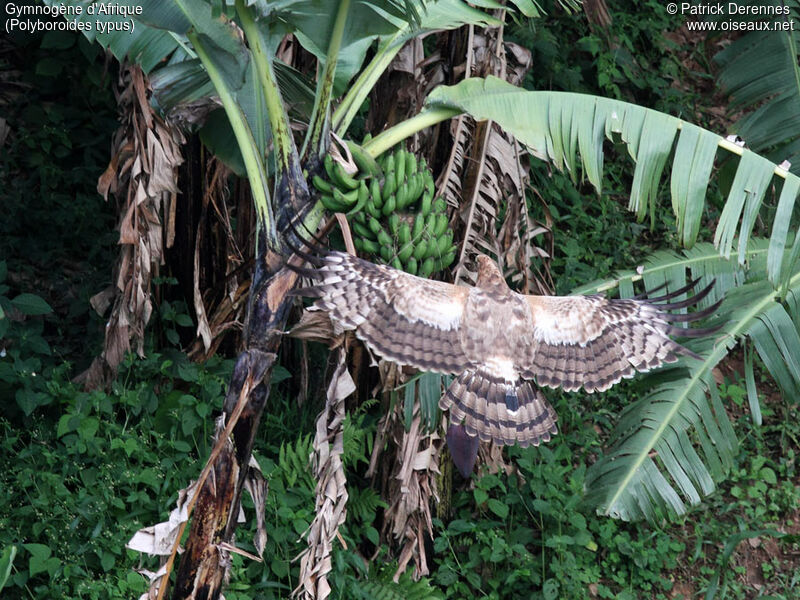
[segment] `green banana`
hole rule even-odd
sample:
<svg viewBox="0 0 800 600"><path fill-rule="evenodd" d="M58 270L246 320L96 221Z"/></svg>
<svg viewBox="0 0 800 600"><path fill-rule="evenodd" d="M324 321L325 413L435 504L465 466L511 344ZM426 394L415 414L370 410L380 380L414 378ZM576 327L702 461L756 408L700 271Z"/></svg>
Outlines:
<svg viewBox="0 0 800 600"><path fill-rule="evenodd" d="M376 242L373 241L366 238L362 238L361 241L364 247L364 251L370 254L377 255L379 254L381 246Z"/></svg>
<svg viewBox="0 0 800 600"><path fill-rule="evenodd" d="M391 261L392 255L392 250L389 246L381 245L379 251L381 258L387 263Z"/></svg>
<svg viewBox="0 0 800 600"><path fill-rule="evenodd" d="M380 183L377 178L372 178L370 185L370 193L374 204L376 208L380 208L382 206L383 202Z"/></svg>
<svg viewBox="0 0 800 600"><path fill-rule="evenodd" d="M453 236L453 230L448 230L446 234L438 238L436 243L437 247L436 256L442 256L446 254L449 250L451 248Z"/></svg>
<svg viewBox="0 0 800 600"><path fill-rule="evenodd" d="M321 192L324 193L332 194L332 187L330 183L318 175L313 175L312 182L315 188Z"/></svg>
<svg viewBox="0 0 800 600"><path fill-rule="evenodd" d="M397 212L393 212L393 213L389 215L387 222L389 226L389 229L392 235L396 237L399 231L399 216Z"/></svg>
<svg viewBox="0 0 800 600"><path fill-rule="evenodd" d="M418 173L415 179L415 183L414 198L413 202L415 203L421 199L424 192L424 183L425 177L423 173Z"/></svg>
<svg viewBox="0 0 800 600"><path fill-rule="evenodd" d="M443 256L435 260L435 271L441 271L445 269L451 265L455 258L456 252L455 248L454 248Z"/></svg>
<svg viewBox="0 0 800 600"><path fill-rule="evenodd" d="M431 257L429 257L420 265L418 274L418 276L427 278L433 273L435 265L434 259Z"/></svg>
<svg viewBox="0 0 800 600"><path fill-rule="evenodd" d="M382 229L377 235L377 240L381 245L389 248L393 248L393 241L390 235L386 231Z"/></svg>
<svg viewBox="0 0 800 600"><path fill-rule="evenodd" d="M432 195L426 192L423 196L422 200L420 204L419 212L422 216L427 217L431 210Z"/></svg>
<svg viewBox="0 0 800 600"><path fill-rule="evenodd" d="M408 207L413 204L416 198L415 193L416 182L418 174L414 174L408 176L402 187L406 188L403 207L404 209Z"/></svg>
<svg viewBox="0 0 800 600"><path fill-rule="evenodd" d="M358 191L357 189L346 192L342 192L339 188L333 187L333 197L336 201L341 203L345 205L349 208L353 206L357 202L358 198Z"/></svg>
<svg viewBox="0 0 800 600"><path fill-rule="evenodd" d="M391 194L384 203L381 209L381 212L385 217L394 212L397 204L396 196Z"/></svg>
<svg viewBox="0 0 800 600"><path fill-rule="evenodd" d="M403 182L398 188L396 192L396 199L397 203L396 206L397 210L402 210L408 204L409 194L409 186L407 182Z"/></svg>
<svg viewBox="0 0 800 600"><path fill-rule="evenodd" d="M383 176L382 169L374 157L364 150L363 147L348 139L346 142L354 161L360 172L374 178L379 178Z"/></svg>
<svg viewBox="0 0 800 600"><path fill-rule="evenodd" d="M428 242L428 246L426 251L425 258L435 258L441 255L440 254L438 248L438 240L432 239Z"/></svg>
<svg viewBox="0 0 800 600"><path fill-rule="evenodd" d="M354 237L353 242L355 249L359 252L364 252L364 246L362 238Z"/></svg>
<svg viewBox="0 0 800 600"><path fill-rule="evenodd" d="M448 219L447 215L443 213L436 214L435 224L433 230L433 236L438 238L444 234L447 229L448 223Z"/></svg>
<svg viewBox="0 0 800 600"><path fill-rule="evenodd" d="M414 174L412 182L413 188L411 192L411 196L407 204L409 205L415 203L420 197L423 191L424 187L424 174L417 172L419 173Z"/></svg>
<svg viewBox="0 0 800 600"><path fill-rule="evenodd" d="M433 195L435 189L433 177L430 171L426 170L425 173L425 183L424 187L425 191Z"/></svg>
<svg viewBox="0 0 800 600"><path fill-rule="evenodd" d="M367 227L355 220L351 225L354 232L360 237L375 240L377 239L376 235Z"/></svg>
<svg viewBox="0 0 800 600"><path fill-rule="evenodd" d="M418 266L418 262L413 256L408 259L406 266L405 271L412 275L417 275Z"/></svg>
<svg viewBox="0 0 800 600"><path fill-rule="evenodd" d="M384 199L394 192L394 188L396 187L395 174L395 157L393 153L384 154L383 168L384 176L381 188L381 194Z"/></svg>
<svg viewBox="0 0 800 600"><path fill-rule="evenodd" d="M366 216L367 216L364 211L360 211L355 213L354 218L353 216L354 221L359 223L362 225L366 225Z"/></svg>
<svg viewBox="0 0 800 600"><path fill-rule="evenodd" d="M384 163L383 165L384 175L388 177L390 173L394 174L393 173L395 169L395 157L393 153L388 154L384 155Z"/></svg>
<svg viewBox="0 0 800 600"><path fill-rule="evenodd" d="M438 215L432 212L427 215L425 223L425 230L429 236L434 238L439 236L435 236L434 232Z"/></svg>
<svg viewBox="0 0 800 600"><path fill-rule="evenodd" d="M329 180L334 181L333 160L332 156L330 154L326 154L323 160L323 164Z"/></svg>
<svg viewBox="0 0 800 600"><path fill-rule="evenodd" d="M407 244L411 239L411 230L408 222L404 222L399 226L398 235L398 239L401 245Z"/></svg>
<svg viewBox="0 0 800 600"><path fill-rule="evenodd" d="M395 152L395 174L396 188L399 188L405 179L405 175L406 171L405 166L406 161L405 158L407 153L401 148Z"/></svg>
<svg viewBox="0 0 800 600"><path fill-rule="evenodd" d="M365 181L361 180L359 185L357 197L357 201L355 205L347 214L349 216L355 214L363 214L363 209L370 195Z"/></svg>
<svg viewBox="0 0 800 600"><path fill-rule="evenodd" d="M366 211L371 217L376 218L380 218L382 212L375 206L372 196L367 201L365 207Z"/></svg>
<svg viewBox="0 0 800 600"><path fill-rule="evenodd" d="M413 253L413 257L417 260L422 260L426 256L428 247L428 242L424 240L420 240L422 241L417 242L414 249Z"/></svg>
<svg viewBox="0 0 800 600"><path fill-rule="evenodd" d="M385 177L383 186L381 192L383 198L386 199L390 196L394 194L397 188L395 176L395 170L385 170Z"/></svg>
<svg viewBox="0 0 800 600"><path fill-rule="evenodd" d="M323 193L320 197L321 202L326 209L332 212L344 212L348 210L351 204L339 201L332 196ZM335 187L334 191L338 191Z"/></svg>
<svg viewBox="0 0 800 600"><path fill-rule="evenodd" d="M356 190L359 184L357 180L346 172L341 164L336 161L333 166L334 177L333 180L340 188L344 187L350 190Z"/></svg>
<svg viewBox="0 0 800 600"><path fill-rule="evenodd" d="M433 201L433 209L435 212L442 213L446 212L447 205L445 200L440 196Z"/></svg>
<svg viewBox="0 0 800 600"><path fill-rule="evenodd" d="M417 173L418 171L417 157L411 152L407 153L405 169L406 173L406 177L410 177L412 175Z"/></svg>
<svg viewBox="0 0 800 600"><path fill-rule="evenodd" d="M413 227L411 233L411 239L415 241L421 236L424 227L425 219L422 214L418 213L414 221Z"/></svg>
<svg viewBox="0 0 800 600"><path fill-rule="evenodd" d="M321 194L319 199L323 205L325 209L333 212L337 212L340 207L336 204L331 195Z"/></svg>
<svg viewBox="0 0 800 600"><path fill-rule="evenodd" d="M412 256L414 249L414 244L411 242L407 242L402 245L398 251L398 256L403 263L407 263Z"/></svg>
<svg viewBox="0 0 800 600"><path fill-rule="evenodd" d="M402 264L400 260L396 255L392 260L391 263L392 267L398 270L402 270Z"/></svg>
<svg viewBox="0 0 800 600"><path fill-rule="evenodd" d="M371 217L368 221L368 225L373 234L377 236L383 229L380 223L377 218Z"/></svg>

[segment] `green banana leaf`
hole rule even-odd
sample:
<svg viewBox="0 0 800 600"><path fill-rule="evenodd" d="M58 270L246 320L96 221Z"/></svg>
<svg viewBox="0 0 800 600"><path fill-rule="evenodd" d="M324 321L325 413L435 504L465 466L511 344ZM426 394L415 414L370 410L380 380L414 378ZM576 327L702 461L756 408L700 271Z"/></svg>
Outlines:
<svg viewBox="0 0 800 600"><path fill-rule="evenodd" d="M426 111L455 110L468 113L477 120L491 119L516 137L534 156L551 162L577 180L582 173L600 193L601 189L605 139L624 142L636 164L629 205L641 220L647 215L654 220L658 214L657 194L664 169L672 154L671 183L672 205L677 221L679 240L688 249L696 242L705 205L705 196L718 148L741 155L734 180L715 233L714 243L722 256L730 256L736 240L738 263L744 264L751 234L766 192L775 174L783 179L777 213L770 239L769 280L775 285L785 285L797 259L796 252L784 253L788 238L788 225L800 188L800 178L749 150L740 148L716 134L657 111L617 100L575 93L526 91L494 77L467 79L454 86L439 86L426 99ZM677 151L671 151L677 140Z"/></svg>
<svg viewBox="0 0 800 600"><path fill-rule="evenodd" d="M732 112L747 111L733 128L749 147L775 162L790 161L792 173L800 174L800 30L782 31L755 31L737 38L714 56L714 60L720 67L718 79L721 88L730 95ZM783 2L770 2L776 6L785 6L790 12L788 16L778 15L771 19L781 24L800 20L800 0L787 0Z"/></svg>
<svg viewBox="0 0 800 600"><path fill-rule="evenodd" d="M645 518L655 523L675 514L680 515L715 489L715 483L724 479L737 452L737 441L711 371L738 341L750 339L763 363L787 398L796 397L800 386L800 268L796 268L789 277L787 301L782 303L777 292L767 279L768 240L752 238L746 250L746 267L735 260L722 258L712 244L702 243L680 254L664 251L654 255L636 271L621 273L614 278L585 286L575 291L591 294L618 286L622 297L632 296L635 282L641 279L648 290L666 282L668 290L698 278L697 290L714 280L714 291L699 306L706 307L720 298L725 298L711 324L723 325L717 333L685 344L700 356L700 360L688 358L646 377L641 387L650 391L643 397L632 402L622 413L604 453L588 470L585 488L586 502L602 514L628 520ZM758 402L753 380L750 402Z"/></svg>

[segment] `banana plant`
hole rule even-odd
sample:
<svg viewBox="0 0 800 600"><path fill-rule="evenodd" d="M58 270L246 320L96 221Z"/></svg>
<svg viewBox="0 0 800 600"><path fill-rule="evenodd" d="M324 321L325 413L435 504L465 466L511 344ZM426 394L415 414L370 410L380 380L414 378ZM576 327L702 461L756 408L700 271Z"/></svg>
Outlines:
<svg viewBox="0 0 800 600"><path fill-rule="evenodd" d="M301 246L295 230L315 230L323 212L321 203L312 203L305 174L314 175L328 149L333 97L342 96L349 81L361 70L369 47L378 41L380 49L340 103L352 108L336 117L336 130L344 133L366 95L406 41L427 32L469 25L496 25L498 19L459 0L424 3L418 0L341 0L335 3L312 0L288 0L269 4L236 0L232 3L202 0L142 1L131 3L130 30L112 33L119 16L96 14L77 0L62 3L81 10L68 16L85 24L86 35L111 50L118 58L138 62L150 76L154 91L153 102L167 115L185 103L205 101L207 107L220 104L227 119L213 121L203 138L211 141L220 135L235 138L235 150L227 157L249 181L256 215L256 254L246 321L246 350L238 357L224 404L224 424L218 428L216 444L187 508L195 514L173 592L174 598L195 597L201 588L205 597L218 597L227 568L214 549L232 539L256 429L268 398L270 374L291 303L290 292L298 275L286 267L289 246ZM293 34L318 61L316 92L308 94L308 82L275 58L277 45L288 34ZM288 105L282 93L314 99L306 119L306 136L299 151L290 127ZM164 570L155 580L158 598L163 598L182 532L181 527ZM527 15L539 14L532 0L515 2ZM503 5L490 0L477 3L484 8L501 10Z"/></svg>
<svg viewBox="0 0 800 600"><path fill-rule="evenodd" d="M736 343L746 343L748 391L755 416L758 412L753 373L755 353L787 394L794 394L800 384L800 308L800 235L791 229L800 179L785 168L725 138L675 117L633 104L590 95L525 90L492 77L474 78L432 90L418 115L387 129L362 146L374 158L421 130L465 113L479 121L492 121L514 136L532 155L568 172L574 179L585 178L601 192L606 140L625 145L635 165L629 207L637 219L656 221L665 210L672 210L684 256L661 254L638 271L592 287L595 292L618 286L622 294L633 294L633 282L643 278L647 287L666 282L669 290L682 287L689 277L717 278L717 295L726 294L721 333L691 347L701 357L700 364L683 364L653 376L653 392L624 412L605 455L594 465L586 486L600 513L627 519L682 513L723 479L737 445L710 373ZM286 293L294 284L294 274L286 268L286 224L299 219L312 231L321 218L322 207L311 200L304 168L312 177L327 151L330 130L344 137L368 94L406 41L434 30L493 25L499 21L487 10L504 8L492 0L468 3L457 0L341 0L337 2L286 0L267 4L237 0L233 6L204 0L142 1L133 36L95 36L114 53L149 66L156 99L165 111L212 94L222 105L252 191L258 219L258 254L251 292L247 334L248 348L237 363L225 405L227 425L222 441L232 432L231 461L215 460L216 489L200 491L196 516L179 574L175 597L188 597L197 581L209 582L212 598L220 591L224 569L206 547L231 539L237 506L254 433L267 398L269 372L280 338L288 307ZM274 58L279 41L290 33L318 60L316 90L307 116L305 138L298 149L289 126L286 96L298 92L308 100L308 83ZM706 194L719 153L739 162L711 245L699 241ZM659 206L660 179L669 165L671 206ZM767 215L763 200L772 186L780 189L774 214ZM209 499L221 489L233 490L222 511ZM752 237L758 218L769 222L768 239ZM520 0L512 4L527 15L539 14L534 2Z"/></svg>
<svg viewBox="0 0 800 600"><path fill-rule="evenodd" d="M751 414L755 423L761 424L761 414L754 374L754 357L758 355L786 398L796 398L800 389L799 336L800 266L795 260L786 273L786 288L776 289L768 280L770 239L752 237L745 251L744 265L733 258L726 258L710 243L700 243L681 253L663 251L653 255L635 271L621 272L611 278L581 287L575 293L596 293L618 287L621 298L634 296L634 283L642 281L646 289L698 280L700 285L714 282L713 294L702 300L702 306L724 299L716 315L716 324L722 326L713 336L687 343L700 356L701 360L685 360L646 377L641 384L648 392L625 409L617 424L606 453L588 469L586 484L586 501L601 513L627 520L644 518L656 523L673 514L683 514L689 505L697 503L714 489L714 482L721 480L732 465L737 452L738 443L711 371L738 342L743 342L746 386Z"/></svg>
<svg viewBox="0 0 800 600"><path fill-rule="evenodd" d="M791 26L800 16L800 0L789 0L773 5L779 10L775 20L778 27L772 31L752 30L728 44L713 57L720 69L719 76L720 87L730 98L729 112L744 113L734 127L735 132L755 150L777 162L788 161L791 173L800 174L800 121L797 108L800 104L800 31Z"/></svg>

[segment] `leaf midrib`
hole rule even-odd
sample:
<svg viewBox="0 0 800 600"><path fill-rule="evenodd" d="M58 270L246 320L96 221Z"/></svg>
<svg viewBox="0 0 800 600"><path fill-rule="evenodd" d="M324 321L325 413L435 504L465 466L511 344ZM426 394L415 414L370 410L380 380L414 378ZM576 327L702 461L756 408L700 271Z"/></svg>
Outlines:
<svg viewBox="0 0 800 600"><path fill-rule="evenodd" d="M674 260L649 267L645 267L643 274L636 273L606 280L599 283L595 288L579 288L581 294L603 292L618 286L624 280L629 279L633 282L639 281L644 278L644 273L652 274L678 266L686 266L725 257L722 257L715 248L711 248L712 251L706 255L691 258L687 257L678 257ZM751 257L768 252L768 248L759 248L748 251L748 256Z"/></svg>

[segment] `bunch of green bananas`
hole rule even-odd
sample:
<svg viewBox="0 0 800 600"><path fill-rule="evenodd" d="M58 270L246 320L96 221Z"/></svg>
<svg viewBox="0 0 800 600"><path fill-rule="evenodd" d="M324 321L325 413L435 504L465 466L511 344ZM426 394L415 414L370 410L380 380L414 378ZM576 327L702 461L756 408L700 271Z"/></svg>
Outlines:
<svg viewBox="0 0 800 600"><path fill-rule="evenodd" d="M320 192L323 205L331 211L347 213L353 234L355 247L359 252L372 255L385 263L409 273L426 277L451 265L456 256L456 247L453 243L453 230L449 227L445 201L441 198L434 198L434 183L432 174L424 159L420 161L411 153L401 148L380 158L377 163L383 173L383 181L374 175L368 180L352 178L327 155L324 162L330 183L317 176L312 181Z"/></svg>
<svg viewBox="0 0 800 600"><path fill-rule="evenodd" d="M453 232L449 227L445 201L441 198L434 199L434 183L432 174L424 160L418 161L414 155L401 148L392 153L384 154L378 161L384 173L383 186L373 178L370 185L370 194L362 211L355 213L351 223L357 250L378 256L386 263L410 273L426 277L449 266L455 258L456 248L453 242Z"/></svg>
<svg viewBox="0 0 800 600"><path fill-rule="evenodd" d="M347 173L340 163L334 161L331 155L327 153L323 162L328 177L327 181L318 175L313 175L312 182L320 193L320 199L325 208L333 212L341 212L350 215L362 210L367 200L369 193L365 179L357 179Z"/></svg>

